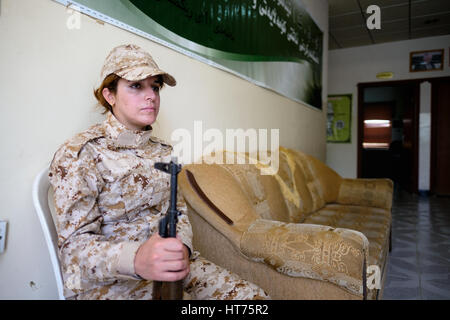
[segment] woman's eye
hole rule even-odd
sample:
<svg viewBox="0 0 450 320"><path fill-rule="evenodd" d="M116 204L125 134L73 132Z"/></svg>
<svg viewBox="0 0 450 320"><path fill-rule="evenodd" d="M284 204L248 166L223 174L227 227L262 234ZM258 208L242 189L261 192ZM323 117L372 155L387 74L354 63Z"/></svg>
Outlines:
<svg viewBox="0 0 450 320"><path fill-rule="evenodd" d="M154 92L159 92L160 91L160 87L158 86L154 86L153 89Z"/></svg>
<svg viewBox="0 0 450 320"><path fill-rule="evenodd" d="M140 83L134 83L130 85L130 87L136 89L140 89L141 87Z"/></svg>

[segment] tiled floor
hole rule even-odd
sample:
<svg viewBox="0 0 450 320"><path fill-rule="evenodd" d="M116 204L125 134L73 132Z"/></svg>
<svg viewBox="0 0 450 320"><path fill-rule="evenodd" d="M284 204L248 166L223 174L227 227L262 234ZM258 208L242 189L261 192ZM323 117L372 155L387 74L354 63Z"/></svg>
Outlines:
<svg viewBox="0 0 450 320"><path fill-rule="evenodd" d="M393 220L392 225L392 250L390 254L383 299L387 300L396 299L440 299L450 299L450 197L423 197L396 190L394 197L394 201L392 213Z"/></svg>

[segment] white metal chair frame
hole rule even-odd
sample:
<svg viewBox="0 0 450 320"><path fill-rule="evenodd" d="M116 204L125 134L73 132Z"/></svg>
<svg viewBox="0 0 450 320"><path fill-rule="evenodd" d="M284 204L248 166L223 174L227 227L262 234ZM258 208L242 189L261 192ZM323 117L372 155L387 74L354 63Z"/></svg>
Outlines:
<svg viewBox="0 0 450 320"><path fill-rule="evenodd" d="M59 300L65 300L63 287L64 288L60 264L58 256L57 233L48 201L48 194L50 186L48 175L48 167L46 167L37 175L33 183L32 194L34 207L38 216L45 239L47 244L52 265L55 277L58 293Z"/></svg>

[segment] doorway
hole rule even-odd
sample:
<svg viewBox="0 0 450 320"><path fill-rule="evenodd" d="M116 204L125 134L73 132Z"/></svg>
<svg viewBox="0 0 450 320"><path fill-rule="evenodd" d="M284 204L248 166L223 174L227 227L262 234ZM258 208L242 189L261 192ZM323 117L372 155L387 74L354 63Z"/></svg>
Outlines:
<svg viewBox="0 0 450 320"><path fill-rule="evenodd" d="M392 82L358 84L358 178L388 178L393 180L395 187L403 189L411 193L418 192L418 128L419 106L419 81L398 81Z"/></svg>
<svg viewBox="0 0 450 320"><path fill-rule="evenodd" d="M395 186L411 193L416 193L423 190L441 196L450 196L450 107L450 77L438 77L434 78L380 82L358 84L358 165L357 172L359 178L389 178L393 180ZM427 111L426 103L421 106L421 87L428 83L430 100ZM419 172L421 177L420 182L421 187L419 190ZM423 99L428 94L423 92ZM421 163L419 167L419 150ZM423 122L428 119L428 124ZM429 161L423 161L428 157Z"/></svg>
<svg viewBox="0 0 450 320"><path fill-rule="evenodd" d="M445 77L431 80L432 91L431 118L431 170L430 189L432 193L441 196L450 196L450 106L450 77Z"/></svg>

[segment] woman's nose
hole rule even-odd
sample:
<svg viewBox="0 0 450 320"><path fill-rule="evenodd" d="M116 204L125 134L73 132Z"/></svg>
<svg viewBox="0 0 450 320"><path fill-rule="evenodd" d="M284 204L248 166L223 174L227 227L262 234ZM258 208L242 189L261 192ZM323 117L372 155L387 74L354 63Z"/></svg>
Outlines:
<svg viewBox="0 0 450 320"><path fill-rule="evenodd" d="M155 98L156 94L154 90L152 89L154 88L147 88L145 91L145 100L149 100L153 101Z"/></svg>

